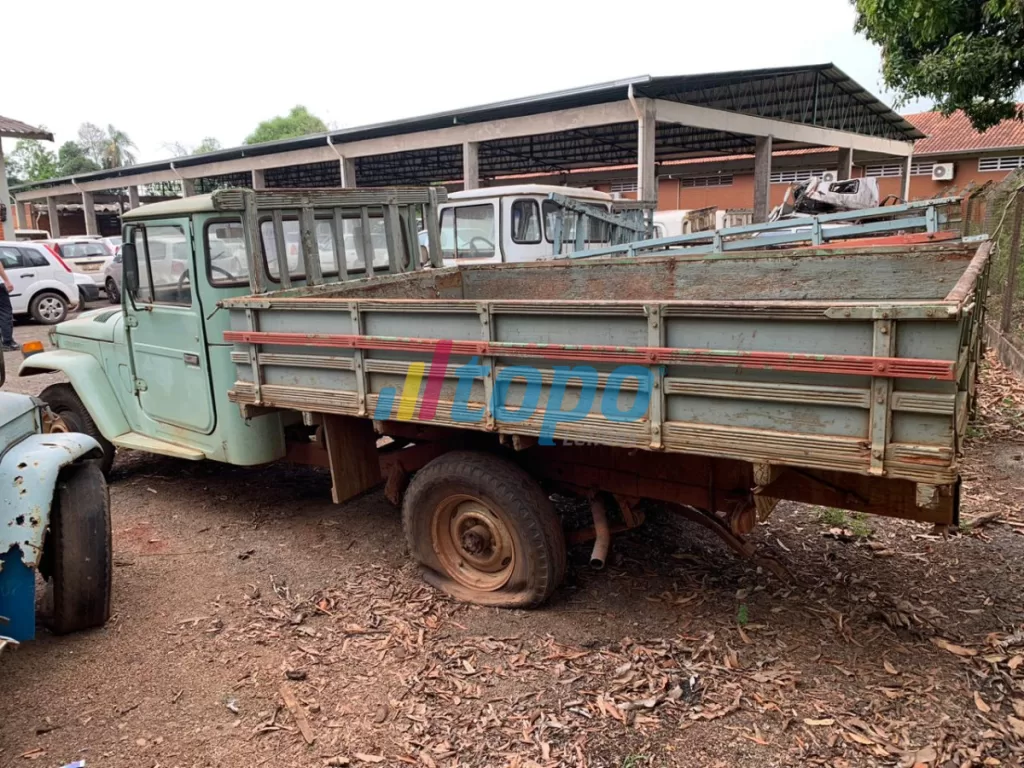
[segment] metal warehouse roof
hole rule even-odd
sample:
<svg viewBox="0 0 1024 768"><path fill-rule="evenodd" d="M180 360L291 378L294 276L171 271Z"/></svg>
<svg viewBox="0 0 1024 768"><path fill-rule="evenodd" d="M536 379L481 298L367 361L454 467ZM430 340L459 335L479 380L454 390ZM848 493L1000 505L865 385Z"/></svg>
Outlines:
<svg viewBox="0 0 1024 768"><path fill-rule="evenodd" d="M630 94L898 141L921 139L925 135L831 64L661 77L643 76L417 117L333 131L326 133L80 175L73 180L80 183L165 171L181 171L229 161L412 134L621 102ZM479 173L483 177L635 163L637 155L636 121L573 128L569 118L554 123L554 131L535 135L488 139L479 144ZM399 140L396 151L354 157L359 186L370 186L448 181L462 177L462 147L458 144L403 151ZM660 121L657 126L656 162L692 157L743 154L753 151L754 137ZM272 170L282 177L266 181L274 186L307 186L337 184L337 163L322 162L321 169L307 163L303 172L288 173L283 166ZM18 191L66 185L72 180L67 178L16 187ZM807 145L775 141L777 150Z"/></svg>
<svg viewBox="0 0 1024 768"><path fill-rule="evenodd" d="M0 136L21 139L32 139L53 141L53 136L49 132L14 119L0 116Z"/></svg>

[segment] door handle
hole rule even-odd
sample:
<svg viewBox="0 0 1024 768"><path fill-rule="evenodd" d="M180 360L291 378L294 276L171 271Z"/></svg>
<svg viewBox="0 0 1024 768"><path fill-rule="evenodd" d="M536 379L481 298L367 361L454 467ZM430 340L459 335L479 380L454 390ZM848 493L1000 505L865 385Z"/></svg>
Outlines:
<svg viewBox="0 0 1024 768"><path fill-rule="evenodd" d="M26 278L35 277L35 273L22 273L19 277Z"/></svg>
<svg viewBox="0 0 1024 768"><path fill-rule="evenodd" d="M183 358L186 365L198 367L200 364L200 359L197 354L189 353L184 353Z"/></svg>

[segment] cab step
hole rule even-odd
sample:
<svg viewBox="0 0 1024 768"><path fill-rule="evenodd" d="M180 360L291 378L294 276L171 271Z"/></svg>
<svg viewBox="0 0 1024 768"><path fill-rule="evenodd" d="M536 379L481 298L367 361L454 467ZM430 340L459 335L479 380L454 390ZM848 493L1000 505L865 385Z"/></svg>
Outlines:
<svg viewBox="0 0 1024 768"><path fill-rule="evenodd" d="M206 458L205 453L197 449L144 435L136 432L128 432L111 439L112 443L119 448L124 448L191 460L202 460Z"/></svg>

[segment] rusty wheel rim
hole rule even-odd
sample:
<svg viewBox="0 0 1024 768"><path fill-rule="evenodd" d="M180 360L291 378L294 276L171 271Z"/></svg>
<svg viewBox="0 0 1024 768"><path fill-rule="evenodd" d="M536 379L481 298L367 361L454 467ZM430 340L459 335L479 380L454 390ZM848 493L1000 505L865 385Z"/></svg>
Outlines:
<svg viewBox="0 0 1024 768"><path fill-rule="evenodd" d="M463 586L480 591L494 591L503 587L508 581L515 566L515 546L511 531L499 512L479 498L468 495L456 495L444 499L435 510L431 527L432 544L443 568L448 575Z"/></svg>
<svg viewBox="0 0 1024 768"><path fill-rule="evenodd" d="M67 433L71 431L67 424L63 418L47 408L43 413L43 433Z"/></svg>

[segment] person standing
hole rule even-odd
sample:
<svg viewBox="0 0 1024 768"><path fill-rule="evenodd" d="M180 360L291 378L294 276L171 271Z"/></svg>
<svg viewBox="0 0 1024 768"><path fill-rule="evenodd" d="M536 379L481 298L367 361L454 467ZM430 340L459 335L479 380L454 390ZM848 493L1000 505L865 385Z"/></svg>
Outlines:
<svg viewBox="0 0 1024 768"><path fill-rule="evenodd" d="M0 261L0 281L4 285L0 287L0 347L4 351L14 351L18 349L13 337L13 313L10 295L13 291L13 285Z"/></svg>

